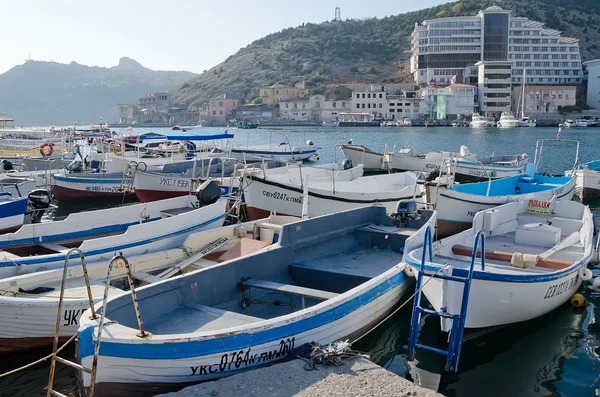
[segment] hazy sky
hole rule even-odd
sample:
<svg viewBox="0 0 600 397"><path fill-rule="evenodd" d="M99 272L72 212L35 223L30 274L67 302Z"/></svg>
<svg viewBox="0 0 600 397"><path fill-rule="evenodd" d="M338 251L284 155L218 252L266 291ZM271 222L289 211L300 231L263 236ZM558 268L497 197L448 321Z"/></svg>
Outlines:
<svg viewBox="0 0 600 397"><path fill-rule="evenodd" d="M282 0L144 0L0 0L1 17L0 22L0 74L31 57L35 60L52 60L64 63L72 61L87 65L115 66L121 56L127 56L152 69L201 71L217 64L254 40L284 28L297 26L304 22L320 22L333 19L335 7L340 5L342 18L354 18L381 17L420 9L447 2L443 0L366 0L308 0L298 1Z"/></svg>

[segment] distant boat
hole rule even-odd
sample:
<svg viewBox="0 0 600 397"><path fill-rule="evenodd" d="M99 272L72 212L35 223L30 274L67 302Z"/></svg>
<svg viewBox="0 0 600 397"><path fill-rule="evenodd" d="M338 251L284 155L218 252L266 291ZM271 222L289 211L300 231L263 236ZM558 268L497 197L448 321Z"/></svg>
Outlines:
<svg viewBox="0 0 600 397"><path fill-rule="evenodd" d="M472 119L470 123L470 127L475 128L493 127L493 121L492 121L485 117L478 114L472 114Z"/></svg>
<svg viewBox="0 0 600 397"><path fill-rule="evenodd" d="M520 123L511 112L503 112L501 115L500 119L497 124L498 128L512 128L519 127Z"/></svg>
<svg viewBox="0 0 600 397"><path fill-rule="evenodd" d="M404 271L406 266L402 261L402 252L408 252L422 244L424 230L435 222L435 211L417 211L415 202L401 202L391 218L383 207L373 206L300 221L285 225L277 232L279 244L254 254L136 289L144 329L150 334L139 337L132 299L129 294L110 296L106 304L106 315L100 337L97 374L94 391L100 395L149 395L178 389L187 384L211 380L274 363L289 357L295 348L310 342L325 344L361 336L392 312L412 283ZM99 327L99 319L90 319L90 312L81 315L77 356L84 367L91 368ZM80 378L85 389L90 386L91 377L83 372Z"/></svg>
<svg viewBox="0 0 600 397"><path fill-rule="evenodd" d="M287 142L283 142L278 145L261 145L249 146L245 148L236 146L231 149L231 157L244 162L248 162L265 160L288 161L302 161L307 160L316 155L320 147L312 145L291 145Z"/></svg>

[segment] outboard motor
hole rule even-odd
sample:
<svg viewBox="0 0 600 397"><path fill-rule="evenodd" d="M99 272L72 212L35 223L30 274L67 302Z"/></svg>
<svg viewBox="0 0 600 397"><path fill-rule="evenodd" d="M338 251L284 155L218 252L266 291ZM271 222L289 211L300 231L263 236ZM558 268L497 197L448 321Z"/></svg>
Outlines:
<svg viewBox="0 0 600 397"><path fill-rule="evenodd" d="M3 170L5 172L14 170L14 168L13 164L9 161L5 159L4 158L1 162Z"/></svg>
<svg viewBox="0 0 600 397"><path fill-rule="evenodd" d="M399 227L403 225L407 225L410 220L414 220L418 218L418 213L417 204L415 200L400 200L397 204L396 213L392 214L392 216L394 219L396 226Z"/></svg>
<svg viewBox="0 0 600 397"><path fill-rule="evenodd" d="M31 223L39 223L42 217L45 212L50 206L51 198L50 194L47 190L43 189L35 189L28 194L28 208L31 219Z"/></svg>
<svg viewBox="0 0 600 397"><path fill-rule="evenodd" d="M220 187L215 182L211 180L207 180L200 185L196 191L196 196L198 200L199 207L207 206L216 202L220 198L222 193Z"/></svg>
<svg viewBox="0 0 600 397"><path fill-rule="evenodd" d="M441 176L441 172L439 168L434 168L436 169L431 170L424 174L425 182L431 182L435 180L437 178Z"/></svg>
<svg viewBox="0 0 600 397"><path fill-rule="evenodd" d="M351 159L345 159L342 164L344 170L347 170L353 168L353 165Z"/></svg>
<svg viewBox="0 0 600 397"><path fill-rule="evenodd" d="M67 170L71 173L78 173L83 171L83 166L82 162L77 160L73 160L67 167Z"/></svg>

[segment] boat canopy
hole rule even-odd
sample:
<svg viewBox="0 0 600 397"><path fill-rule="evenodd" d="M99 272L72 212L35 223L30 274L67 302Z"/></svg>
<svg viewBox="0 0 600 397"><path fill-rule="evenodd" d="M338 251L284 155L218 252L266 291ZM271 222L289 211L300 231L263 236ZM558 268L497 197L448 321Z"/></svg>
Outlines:
<svg viewBox="0 0 600 397"><path fill-rule="evenodd" d="M224 132L213 132L181 131L150 132L139 135L140 140L149 139L183 140L192 141L202 141L234 138L234 134L229 133L226 129Z"/></svg>

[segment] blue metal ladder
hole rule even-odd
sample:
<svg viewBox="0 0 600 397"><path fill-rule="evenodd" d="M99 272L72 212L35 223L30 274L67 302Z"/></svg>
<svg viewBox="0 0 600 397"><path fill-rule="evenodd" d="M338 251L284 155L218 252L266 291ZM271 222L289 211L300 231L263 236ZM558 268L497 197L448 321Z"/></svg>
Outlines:
<svg viewBox="0 0 600 397"><path fill-rule="evenodd" d="M483 231L479 231L476 236L473 248L470 266L467 278L459 277L443 274L430 274L429 277L437 278L450 281L464 283L460 314L450 314L445 306L438 311L425 308L420 305L423 285L423 277L425 270L426 253L429 253L429 261L432 262L432 235L430 227L426 229L422 252L422 256L421 265L416 280L416 292L414 297L413 308L409 337L408 352L408 361L414 361L416 347L418 348L436 353L447 357L446 365L445 367L446 371L456 372L462 347L469 296L477 252L478 243L481 242L481 266L483 271L485 268L485 247ZM418 343L418 337L422 313L452 319L452 326L450 332L448 344L448 350L440 349Z"/></svg>

